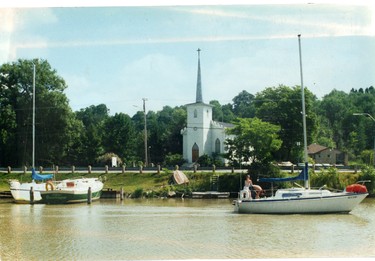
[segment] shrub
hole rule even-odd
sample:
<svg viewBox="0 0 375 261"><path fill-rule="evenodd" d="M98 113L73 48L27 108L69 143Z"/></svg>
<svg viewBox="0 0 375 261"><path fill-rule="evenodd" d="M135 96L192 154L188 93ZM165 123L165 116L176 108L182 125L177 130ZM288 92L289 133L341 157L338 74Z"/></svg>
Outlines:
<svg viewBox="0 0 375 261"><path fill-rule="evenodd" d="M132 193L131 198L142 198L144 193L143 192L143 188L138 188Z"/></svg>
<svg viewBox="0 0 375 261"><path fill-rule="evenodd" d="M359 180L370 180L370 182L366 183L365 184L370 195L374 195L375 193L375 170L373 167L369 166L364 166L361 171L361 173L359 177Z"/></svg>
<svg viewBox="0 0 375 261"><path fill-rule="evenodd" d="M173 154L169 153L169 154L165 156L165 165L168 166L173 166L177 165L180 166L184 164L185 162L182 155L180 154Z"/></svg>

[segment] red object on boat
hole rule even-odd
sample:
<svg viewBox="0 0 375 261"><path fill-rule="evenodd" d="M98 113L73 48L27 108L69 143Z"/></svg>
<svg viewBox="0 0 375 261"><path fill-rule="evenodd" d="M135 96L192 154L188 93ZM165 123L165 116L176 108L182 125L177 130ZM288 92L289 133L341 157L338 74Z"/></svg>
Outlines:
<svg viewBox="0 0 375 261"><path fill-rule="evenodd" d="M346 191L348 192L357 193L366 193L368 192L366 187L365 185L357 184L351 184L353 185L349 185L346 187Z"/></svg>

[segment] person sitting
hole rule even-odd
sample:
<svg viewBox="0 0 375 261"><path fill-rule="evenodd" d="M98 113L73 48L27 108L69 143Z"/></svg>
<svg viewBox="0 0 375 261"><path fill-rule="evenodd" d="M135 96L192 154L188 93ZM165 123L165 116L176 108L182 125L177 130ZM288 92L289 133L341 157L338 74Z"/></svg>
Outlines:
<svg viewBox="0 0 375 261"><path fill-rule="evenodd" d="M260 198L260 193L262 192L262 188L258 185L254 185L249 174L248 176L247 174L245 182L245 187L248 187L251 192L252 188L256 193L255 198L258 199Z"/></svg>

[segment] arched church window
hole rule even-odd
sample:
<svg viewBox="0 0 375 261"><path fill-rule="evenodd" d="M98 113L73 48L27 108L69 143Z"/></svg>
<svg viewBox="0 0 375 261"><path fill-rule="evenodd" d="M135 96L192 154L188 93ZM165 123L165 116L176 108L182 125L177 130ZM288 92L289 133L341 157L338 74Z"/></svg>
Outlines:
<svg viewBox="0 0 375 261"><path fill-rule="evenodd" d="M220 153L221 151L221 143L219 139L217 138L215 142L215 153Z"/></svg>
<svg viewBox="0 0 375 261"><path fill-rule="evenodd" d="M194 118L197 118L197 109L195 109L194 112Z"/></svg>

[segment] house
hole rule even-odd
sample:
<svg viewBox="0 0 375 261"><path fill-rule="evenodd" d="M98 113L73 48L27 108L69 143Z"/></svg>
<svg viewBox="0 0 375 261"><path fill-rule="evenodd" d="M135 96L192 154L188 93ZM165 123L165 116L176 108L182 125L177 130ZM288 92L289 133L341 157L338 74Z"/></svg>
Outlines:
<svg viewBox="0 0 375 261"><path fill-rule="evenodd" d="M183 157L188 164L196 162L200 156L205 155L213 156L214 155L219 155L226 152L225 144L225 140L231 137L226 134L226 129L234 126L228 123L213 121L212 116L212 105L203 102L201 77L200 58L200 49L198 49L198 67L196 91L196 101L186 105L187 109L187 126L180 132L183 137Z"/></svg>
<svg viewBox="0 0 375 261"><path fill-rule="evenodd" d="M347 165L348 161L348 157L346 153L336 149L332 149L315 143L313 144L312 144L307 147L308 155L310 157L314 160L315 163L320 164L329 164L333 165L340 164Z"/></svg>

